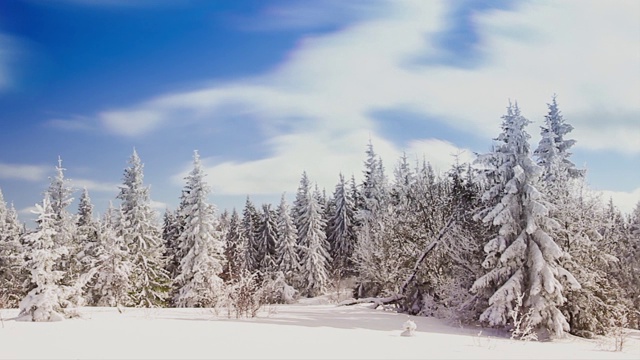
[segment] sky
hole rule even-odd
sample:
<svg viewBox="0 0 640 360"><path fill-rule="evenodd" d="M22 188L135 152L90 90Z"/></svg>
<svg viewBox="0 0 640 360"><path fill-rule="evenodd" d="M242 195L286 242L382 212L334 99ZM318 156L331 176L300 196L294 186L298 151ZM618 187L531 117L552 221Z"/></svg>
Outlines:
<svg viewBox="0 0 640 360"><path fill-rule="evenodd" d="M464 1L434 0L212 1L182 0L9 0L0 2L0 185L6 201L15 205L24 221L34 217L29 211L41 200L60 157L74 188L87 187L99 213L114 199L134 147L145 165L145 179L158 212L176 207L195 149L199 151L213 192L210 199L219 209L242 208L247 194L257 203L276 202L284 191L291 200L303 173L331 194L341 172L361 180L367 142L371 141L384 162L389 176L403 151L411 161L426 159L440 172L447 171L456 158L470 162L476 153L486 153L497 134L509 101L517 101L523 114L532 122L527 129L535 149L547 107L554 93L566 121L575 127L568 137L576 140L571 160L587 170L587 183L627 213L640 199L640 0Z"/></svg>

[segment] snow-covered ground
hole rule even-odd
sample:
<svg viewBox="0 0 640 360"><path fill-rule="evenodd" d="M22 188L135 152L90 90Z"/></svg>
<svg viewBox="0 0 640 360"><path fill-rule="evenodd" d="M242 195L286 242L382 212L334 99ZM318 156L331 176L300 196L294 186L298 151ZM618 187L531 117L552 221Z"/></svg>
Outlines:
<svg viewBox="0 0 640 360"><path fill-rule="evenodd" d="M370 309L369 305L339 306L329 304L320 297L291 305L278 305L266 307L255 319L229 319L222 311L217 315L209 309L126 309L120 314L116 308L81 308L81 318L51 323L30 323L12 321L18 310L0 310L4 322L0 326L0 359L117 359L121 358L134 359L224 358L293 359L317 358L366 359L520 359L640 359L640 331L630 331L622 352L613 352L613 339L588 340L571 336L551 342L526 342L510 340L506 334L497 330L455 326L438 319L423 317L409 317L418 325L414 337L400 337L403 324L409 316L388 311Z"/></svg>

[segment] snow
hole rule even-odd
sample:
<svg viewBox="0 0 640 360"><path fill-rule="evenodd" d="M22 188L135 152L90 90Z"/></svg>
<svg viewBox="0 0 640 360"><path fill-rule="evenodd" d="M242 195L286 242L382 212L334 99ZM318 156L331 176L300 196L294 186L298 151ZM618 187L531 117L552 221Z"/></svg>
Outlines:
<svg viewBox="0 0 640 360"><path fill-rule="evenodd" d="M450 359L521 359L525 358L600 359L638 359L640 354L640 331L631 329L622 352L613 352L613 339L589 340L571 336L550 342L526 342L509 339L509 334L503 331L476 327L452 325L435 318L409 316L379 309L374 311L368 303L342 307L330 304L327 297L303 299L298 304L266 306L255 319L228 319L223 309L217 315L212 309L176 308L125 308L121 314L117 308L86 307L78 309L80 317L59 322L39 323L14 321L18 309L0 310L3 321L0 325L0 359L99 359L135 359L144 358L167 359L186 358L193 359L212 358L306 359L313 358L372 359L423 359L427 358ZM408 319L415 323L414 335L410 337L400 336Z"/></svg>

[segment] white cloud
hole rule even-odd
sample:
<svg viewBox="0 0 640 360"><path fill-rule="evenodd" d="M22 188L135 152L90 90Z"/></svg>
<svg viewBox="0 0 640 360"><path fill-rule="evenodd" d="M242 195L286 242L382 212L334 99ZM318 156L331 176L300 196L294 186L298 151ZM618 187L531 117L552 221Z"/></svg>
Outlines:
<svg viewBox="0 0 640 360"><path fill-rule="evenodd" d="M627 214L631 214L636 205L640 202L640 187L634 190L629 192L619 191L613 191L605 190L597 191L595 192L601 194L601 198L603 202L607 203L610 198L618 209Z"/></svg>
<svg viewBox="0 0 640 360"><path fill-rule="evenodd" d="M34 206L31 206L18 210L18 213L21 215L34 216L34 214L37 210L37 208L34 204Z"/></svg>
<svg viewBox="0 0 640 360"><path fill-rule="evenodd" d="M102 182L86 179L71 179L69 184L73 187L78 189L87 188L87 190L97 192L117 192L119 184L112 183Z"/></svg>
<svg viewBox="0 0 640 360"><path fill-rule="evenodd" d="M32 181L40 181L47 178L47 174L50 169L49 167L37 165L15 164L10 164L0 163L0 179L10 179Z"/></svg>
<svg viewBox="0 0 640 360"><path fill-rule="evenodd" d="M640 111L640 58L637 51L640 2L634 1L548 1L526 2L513 11L491 11L472 19L482 41L478 47L484 57L476 67L462 69L444 64L420 63L417 59L438 58L442 53L433 40L446 27L447 1L386 1L384 17L377 14L331 34L305 37L279 67L264 75L220 84L193 91L162 95L127 109L110 110L100 115L102 124L113 133L129 136L143 135L166 125L177 113L196 119L220 118L237 111L259 114L262 128L269 136L270 158L240 162L211 163L208 169L212 183L224 194L280 191L295 188L301 172L306 169L312 178L322 184L334 183L338 170L350 174L362 168L364 146L371 135L389 170L401 150L386 141L383 134L372 132L375 126L368 114L377 109L403 108L438 119L459 130L487 137L487 145L497 133L508 98L517 99L525 115L539 125L546 111L545 103L557 92L564 115L576 129L574 134L579 146L592 149L606 149L635 154L640 153L638 116ZM447 154L457 151L456 145L426 139L410 142L408 149L414 151L425 149L446 167ZM301 120L289 132L278 131L277 125L293 118ZM606 123L593 121L593 114L607 114ZM536 136L537 126L529 129Z"/></svg>

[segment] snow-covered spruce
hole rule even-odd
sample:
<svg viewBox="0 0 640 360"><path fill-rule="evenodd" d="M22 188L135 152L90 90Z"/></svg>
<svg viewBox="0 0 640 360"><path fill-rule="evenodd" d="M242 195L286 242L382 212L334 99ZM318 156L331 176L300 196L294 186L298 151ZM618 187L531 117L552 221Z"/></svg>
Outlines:
<svg viewBox="0 0 640 360"><path fill-rule="evenodd" d="M0 190L0 307L11 307L16 306L24 294L22 288L22 284L24 281L24 273L22 270L24 266L24 258L19 254L23 254L23 247L20 241L22 234L22 227L17 216L17 212L13 206L8 207Z"/></svg>
<svg viewBox="0 0 640 360"><path fill-rule="evenodd" d="M193 169L186 178L187 183L185 187L185 207L183 208L184 228L178 240L181 250L185 255L181 261L175 281L175 285L178 290L174 301L177 307L213 307L223 294L223 282L220 276L223 270L224 260L223 240L216 226L217 219L215 213L215 207L207 202L207 196L211 190L204 180L204 174L197 150L194 154Z"/></svg>
<svg viewBox="0 0 640 360"><path fill-rule="evenodd" d="M333 262L333 266L334 272L338 272L340 276L351 274L353 271L352 257L356 240L354 225L355 210L354 201L345 181L344 176L340 173L339 181L334 190L332 212L328 225L327 236L330 247L330 252Z"/></svg>
<svg viewBox="0 0 640 360"><path fill-rule="evenodd" d="M301 270L302 294L311 297L321 295L326 292L329 279L328 272L330 257L328 250L328 244L326 240L325 225L317 197L312 193L308 191L305 203L306 207L297 222L300 226L299 231L299 243L301 254Z"/></svg>
<svg viewBox="0 0 640 360"><path fill-rule="evenodd" d="M28 281L29 291L25 298L19 303L19 314L17 320L22 321L59 321L64 319L65 315L63 307L64 303L64 291L60 284L64 272L55 269L56 264L62 256L67 254L67 247L56 245L56 215L52 207L49 194L46 192L42 204L36 204L37 221L38 226L35 231L25 236L24 241L26 262L25 267L30 273Z"/></svg>
<svg viewBox="0 0 640 360"><path fill-rule="evenodd" d="M483 247L487 255L483 265L489 272L475 281L471 289L473 293L484 292L491 295L486 309L479 318L490 325L506 326L513 310L526 314L532 308L531 324L536 327L543 327L557 335L569 330L569 325L558 307L565 302L561 278L575 288L581 287L573 276L559 264L560 260L567 255L545 231L559 225L548 216L547 204L535 186L541 170L530 157L529 136L524 129L530 122L521 115L518 106L510 104L503 119L502 132L498 137L491 153L480 155L476 161L483 169L483 174L489 189L482 195L487 207L476 215L484 222L495 227L495 236ZM523 294L524 299L522 309L516 309L517 298Z"/></svg>
<svg viewBox="0 0 640 360"><path fill-rule="evenodd" d="M129 251L133 268L130 280L132 280L131 303L139 307L154 307L164 305L169 283L169 279L165 269L165 260L163 256L165 250L160 229L156 221L156 212L152 209L148 188L143 183L143 165L135 149L129 161L130 166L124 170L123 184L117 197L122 201L121 205L122 213L120 217L117 231L124 239L125 244Z"/></svg>
<svg viewBox="0 0 640 360"><path fill-rule="evenodd" d="M290 214L289 208L286 202L285 196L283 193L277 212L277 219L278 237L276 247L276 261L278 270L282 272L286 283L289 284L294 284L298 281L298 277L300 269L299 252L297 242L298 234Z"/></svg>
<svg viewBox="0 0 640 360"><path fill-rule="evenodd" d="M266 274L276 270L276 240L278 235L277 232L276 213L271 208L270 204L264 204L256 236L256 241L258 258L256 259L258 263L258 268L261 273Z"/></svg>
<svg viewBox="0 0 640 360"><path fill-rule="evenodd" d="M243 233L242 222L236 210L234 209L231 214L227 231L225 237L225 248L224 252L226 260L224 267L223 274L224 280L233 282L239 280L242 272L246 270L245 239Z"/></svg>

